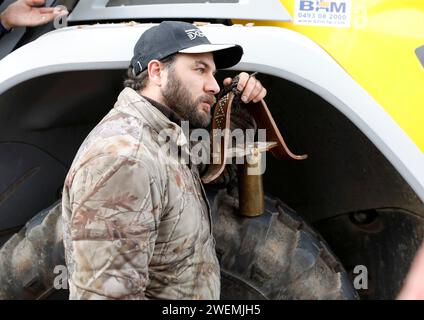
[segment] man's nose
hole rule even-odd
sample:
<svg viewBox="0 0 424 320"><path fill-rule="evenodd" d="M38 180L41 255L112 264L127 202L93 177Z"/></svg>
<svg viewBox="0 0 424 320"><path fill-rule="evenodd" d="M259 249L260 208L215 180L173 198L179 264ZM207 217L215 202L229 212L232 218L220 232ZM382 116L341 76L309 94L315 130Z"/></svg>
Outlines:
<svg viewBox="0 0 424 320"><path fill-rule="evenodd" d="M208 77L208 80L205 85L205 91L214 95L218 94L220 90L220 88L214 76L212 75Z"/></svg>

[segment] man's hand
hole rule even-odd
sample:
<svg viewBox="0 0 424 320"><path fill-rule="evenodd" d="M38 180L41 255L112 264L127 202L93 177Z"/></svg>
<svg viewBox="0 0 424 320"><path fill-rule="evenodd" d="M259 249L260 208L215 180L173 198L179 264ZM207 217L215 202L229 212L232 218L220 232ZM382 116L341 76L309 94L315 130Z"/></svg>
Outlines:
<svg viewBox="0 0 424 320"><path fill-rule="evenodd" d="M60 8L54 8L36 7L44 5L45 0L18 0L7 7L5 11L1 13L1 23L5 28L10 29L16 27L30 27L42 25L54 20L55 17L68 14L68 12L59 7Z"/></svg>
<svg viewBox="0 0 424 320"><path fill-rule="evenodd" d="M239 79L237 89L243 92L242 96L242 100L244 103L248 103L252 101L255 103L263 99L266 95L267 91L262 85L260 81L255 78L254 76L250 77L248 73L243 72L239 74ZM232 78L227 78L223 80L224 86L230 85L232 81Z"/></svg>
<svg viewBox="0 0 424 320"><path fill-rule="evenodd" d="M404 285L397 299L400 300L424 300L424 243L423 243L417 253L415 257L411 267L409 271Z"/></svg>

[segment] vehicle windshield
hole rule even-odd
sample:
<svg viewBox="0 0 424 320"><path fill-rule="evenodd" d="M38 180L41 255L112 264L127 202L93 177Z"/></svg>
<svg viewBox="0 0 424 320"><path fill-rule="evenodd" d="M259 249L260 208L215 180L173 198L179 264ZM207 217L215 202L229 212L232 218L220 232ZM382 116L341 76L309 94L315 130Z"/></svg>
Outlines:
<svg viewBox="0 0 424 320"><path fill-rule="evenodd" d="M279 0L269 0L265 1L257 0L86 0L79 1L68 18L68 22L73 23L79 23L90 21L141 19L196 19L219 20L221 24L223 19L256 20L285 21L291 21L291 17Z"/></svg>
<svg viewBox="0 0 424 320"><path fill-rule="evenodd" d="M147 5L164 4L175 4L182 3L180 4L189 3L237 3L240 1L238 0L109 0L106 5L106 7L127 6Z"/></svg>

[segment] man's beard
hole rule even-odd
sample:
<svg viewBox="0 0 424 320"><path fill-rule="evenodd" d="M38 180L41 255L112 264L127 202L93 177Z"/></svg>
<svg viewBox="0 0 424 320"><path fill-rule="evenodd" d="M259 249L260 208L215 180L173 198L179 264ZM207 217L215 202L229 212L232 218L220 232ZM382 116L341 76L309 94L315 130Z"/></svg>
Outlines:
<svg viewBox="0 0 424 320"><path fill-rule="evenodd" d="M183 85L181 81L173 70L169 70L168 77L168 81L166 87L162 90L162 94L166 106L173 109L182 119L188 121L191 128L206 128L209 124L211 120L211 113L207 114L203 111L198 109L198 106L203 102L207 103L212 107L216 101L215 97L212 95L205 94L194 100L189 89Z"/></svg>

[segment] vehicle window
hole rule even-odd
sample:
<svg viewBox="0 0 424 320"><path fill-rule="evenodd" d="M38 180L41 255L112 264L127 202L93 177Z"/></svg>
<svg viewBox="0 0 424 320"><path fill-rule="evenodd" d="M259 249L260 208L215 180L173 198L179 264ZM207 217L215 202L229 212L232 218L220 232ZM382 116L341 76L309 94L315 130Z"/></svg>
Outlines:
<svg viewBox="0 0 424 320"><path fill-rule="evenodd" d="M134 19L187 19L191 18L202 19L232 19L286 21L291 21L291 17L279 0L269 0L265 1L257 0L101 0L85 0L79 2L69 17L68 22L73 23L87 21L93 22L103 20Z"/></svg>
<svg viewBox="0 0 424 320"><path fill-rule="evenodd" d="M237 3L240 1L238 0L109 0L105 7L123 6L146 5L163 4L167 4L190 3Z"/></svg>

